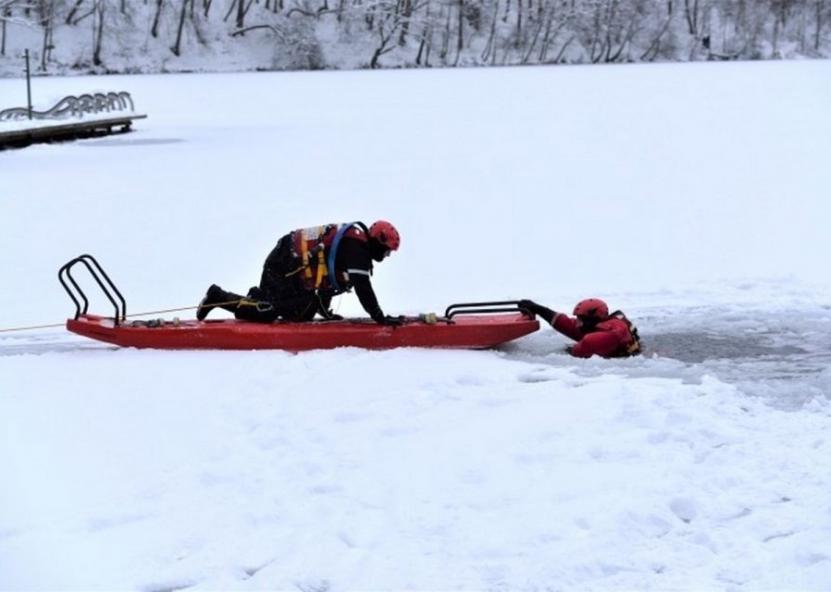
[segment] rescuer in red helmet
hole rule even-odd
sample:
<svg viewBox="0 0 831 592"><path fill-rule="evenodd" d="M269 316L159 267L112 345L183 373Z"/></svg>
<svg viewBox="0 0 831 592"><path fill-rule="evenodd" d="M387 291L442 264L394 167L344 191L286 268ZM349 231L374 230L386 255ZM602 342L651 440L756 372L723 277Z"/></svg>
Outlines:
<svg viewBox="0 0 831 592"><path fill-rule="evenodd" d="M380 262L400 247L400 234L389 221L379 220L368 227L361 222L334 224L295 230L280 238L265 261L259 286L252 287L245 297L223 290L217 285L211 285L197 309L196 318L203 321L213 308L220 307L233 313L237 319L259 322L272 322L279 318L292 321L311 321L317 313L329 320L341 319L329 310L332 296L354 289L364 310L378 323L386 325L398 325L402 322L400 318L385 315L379 305L370 281L374 262Z"/></svg>
<svg viewBox="0 0 831 592"><path fill-rule="evenodd" d="M606 358L631 356L640 353L640 343L637 330L621 311L616 311L610 314L607 304L602 299L590 298L578 302L573 311L574 317L550 309L530 300L519 300L519 307L541 317L560 333L576 341L569 351L573 356L587 358L596 355Z"/></svg>

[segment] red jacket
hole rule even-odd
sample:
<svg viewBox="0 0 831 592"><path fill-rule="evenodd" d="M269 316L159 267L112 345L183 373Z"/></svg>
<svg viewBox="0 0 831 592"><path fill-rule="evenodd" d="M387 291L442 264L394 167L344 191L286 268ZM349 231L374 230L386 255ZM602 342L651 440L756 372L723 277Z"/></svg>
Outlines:
<svg viewBox="0 0 831 592"><path fill-rule="evenodd" d="M597 324L594 330L588 333L584 333L578 324L578 320L561 313L557 313L551 323L554 329L577 342L570 350L571 355L583 358L588 358L595 354L605 358L627 356L631 354L630 347L635 343L635 339L626 321L613 316Z"/></svg>

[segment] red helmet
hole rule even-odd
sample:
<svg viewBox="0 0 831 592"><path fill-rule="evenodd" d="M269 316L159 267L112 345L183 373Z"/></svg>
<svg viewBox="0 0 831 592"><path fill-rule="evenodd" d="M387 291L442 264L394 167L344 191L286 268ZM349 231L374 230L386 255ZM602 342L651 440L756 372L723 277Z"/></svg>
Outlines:
<svg viewBox="0 0 831 592"><path fill-rule="evenodd" d="M595 298L590 298L578 302L574 309L573 314L578 317L583 317L602 321L607 319L609 315L609 310L607 305L603 300Z"/></svg>
<svg viewBox="0 0 831 592"><path fill-rule="evenodd" d="M398 250L400 243L400 236L396 228L390 222L383 220L378 220L371 225L369 229L369 236L373 238L392 251Z"/></svg>

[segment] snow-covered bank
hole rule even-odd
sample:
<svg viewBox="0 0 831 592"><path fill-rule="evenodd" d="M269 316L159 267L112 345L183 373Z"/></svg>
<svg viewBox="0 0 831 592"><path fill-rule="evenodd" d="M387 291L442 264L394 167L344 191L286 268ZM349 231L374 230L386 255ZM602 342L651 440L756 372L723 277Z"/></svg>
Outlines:
<svg viewBox="0 0 831 592"><path fill-rule="evenodd" d="M397 2L339 2L335 8L325 2L316 7L306 1L250 2L244 5L234 0L205 0L195 7L196 2L109 2L78 0L57 0L35 5L26 0L1 0L0 5L0 77L19 75L23 50L30 50L32 67L50 74L99 73L209 72L397 67L501 66L526 64L585 63L804 58L828 57L831 46L831 6L823 2L743 3L737 8L732 2L718 1L675 4L661 0L574 1L567 3L545 0L526 5L487 0L461 5L417 1L401 7Z"/></svg>
<svg viewBox="0 0 831 592"><path fill-rule="evenodd" d="M52 330L0 336L0 590L331 589L826 590L831 584L829 433L831 278L827 269L831 138L831 62L639 67L260 75L153 76L109 78L149 115L132 135L0 152L0 271L0 328L60 321L73 310L54 275L61 263L83 252L95 253L127 296L129 313L195 304L210 282L241 290L256 282L263 259L279 235L293 228L328 221L389 217L403 232L401 252L378 267L373 281L387 313L440 311L452 301L530 296L564 311L583 296L601 296L633 317L644 337L648 355L633 360L575 360L562 353L563 340L548 330L493 352L343 350L292 355L279 352L164 352L119 350ZM96 90L102 79L38 79L35 92L54 96ZM354 297L344 296L338 312L359 313ZM0 95L19 91L19 82L0 79ZM103 297L91 308L108 312Z"/></svg>
<svg viewBox="0 0 831 592"><path fill-rule="evenodd" d="M8 418L5 469L2 552L4 588L162 590L186 585L204 589L402 589L536 588L554 584L571 589L823 589L831 580L827 475L829 407L801 413L777 412L710 378L696 385L669 378L583 377L571 369L506 361L497 353L409 351L365 352L352 350L292 356L278 353L177 353L116 351L0 358L7 394L2 398L0 416ZM53 374L72 375L72 384L56 390Z"/></svg>

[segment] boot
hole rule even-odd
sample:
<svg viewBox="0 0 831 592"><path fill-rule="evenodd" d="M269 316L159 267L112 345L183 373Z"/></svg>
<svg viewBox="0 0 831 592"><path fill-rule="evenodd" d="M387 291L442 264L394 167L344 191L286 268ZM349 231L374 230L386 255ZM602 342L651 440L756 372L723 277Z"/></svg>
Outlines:
<svg viewBox="0 0 831 592"><path fill-rule="evenodd" d="M243 298L239 295L224 291L218 285L211 285L197 308L196 315L197 320L202 321L207 317L211 310L218 306L230 312L235 313L238 307L238 301Z"/></svg>

